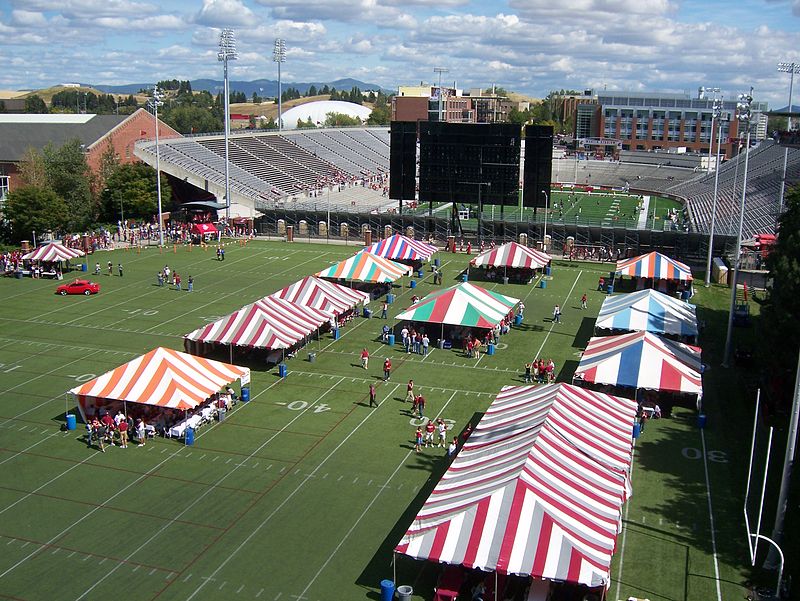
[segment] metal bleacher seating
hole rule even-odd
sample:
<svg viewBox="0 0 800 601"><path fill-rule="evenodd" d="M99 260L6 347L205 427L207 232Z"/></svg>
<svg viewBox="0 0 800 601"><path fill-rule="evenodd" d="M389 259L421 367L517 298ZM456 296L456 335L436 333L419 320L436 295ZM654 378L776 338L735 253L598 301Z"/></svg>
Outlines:
<svg viewBox="0 0 800 601"><path fill-rule="evenodd" d="M767 139L749 151L745 213L743 235L748 237L754 234L774 232L780 200L780 193L786 149ZM744 153L723 164L719 170L717 205L717 219L714 230L718 233L735 233L738 229L744 171L745 157ZM692 230L709 233L713 206L713 195L715 176L713 172L668 188L666 192L685 198L691 216ZM788 148L786 190L800 182L800 150Z"/></svg>

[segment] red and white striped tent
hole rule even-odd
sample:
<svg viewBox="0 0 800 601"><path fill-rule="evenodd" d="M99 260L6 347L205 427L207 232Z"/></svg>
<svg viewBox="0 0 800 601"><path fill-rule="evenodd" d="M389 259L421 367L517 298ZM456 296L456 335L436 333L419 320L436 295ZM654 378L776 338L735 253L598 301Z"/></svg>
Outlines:
<svg viewBox="0 0 800 601"><path fill-rule="evenodd" d="M399 234L395 234L383 240L379 241L364 249L367 252L387 259L396 260L426 261L439 250L436 246Z"/></svg>
<svg viewBox="0 0 800 601"><path fill-rule="evenodd" d="M648 332L634 332L629 334L590 338L573 378L589 383L674 392L702 395L701 360L701 348L661 337Z"/></svg>
<svg viewBox="0 0 800 601"><path fill-rule="evenodd" d="M636 402L564 384L504 387L418 513L395 550L408 556L505 574L517 574L594 586L608 585L611 561L621 523L621 507L630 494L628 477L632 453L632 429L637 409Z"/></svg>
<svg viewBox="0 0 800 601"><path fill-rule="evenodd" d="M474 267L500 267L530 269L536 269L545 267L553 258L545 253L519 244L515 242L510 242L494 248L487 250L470 261L470 265Z"/></svg>
<svg viewBox="0 0 800 601"><path fill-rule="evenodd" d="M247 368L198 357L171 349L159 347L137 358L69 391L76 398L82 417L86 420L86 407L98 405L98 401L112 400L185 410L195 408L224 387L240 378L243 386L249 383L251 371Z"/></svg>
<svg viewBox="0 0 800 601"><path fill-rule="evenodd" d="M615 275L669 280L688 281L693 281L691 269L685 264L655 251L636 257L617 261Z"/></svg>
<svg viewBox="0 0 800 601"><path fill-rule="evenodd" d="M22 256L22 260L28 260L46 262L59 262L85 256L84 252L80 250L67 247L62 244L54 242L49 243L34 250Z"/></svg>
<svg viewBox="0 0 800 601"><path fill-rule="evenodd" d="M368 293L350 288L312 276L307 276L301 280L269 296L284 299L293 303L332 313L338 315L356 307L360 303L368 304L371 298Z"/></svg>
<svg viewBox="0 0 800 601"><path fill-rule="evenodd" d="M188 334L184 337L187 348L192 348L191 342L270 349L288 349L314 332L323 324L328 322L333 314L329 312L296 304L284 299L268 296L212 323L206 325Z"/></svg>

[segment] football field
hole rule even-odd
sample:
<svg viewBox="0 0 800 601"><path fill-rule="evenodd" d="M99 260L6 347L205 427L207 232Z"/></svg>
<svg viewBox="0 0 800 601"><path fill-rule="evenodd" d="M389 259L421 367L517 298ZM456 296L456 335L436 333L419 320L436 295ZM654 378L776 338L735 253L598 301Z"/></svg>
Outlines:
<svg viewBox="0 0 800 601"><path fill-rule="evenodd" d="M217 261L213 250L121 250L89 256L89 264L122 263L125 276L91 276L103 287L96 296L56 296L54 281L0 278L0 322L0 598L38 601L124 598L140 600L334 601L377 598L381 580L393 577L392 550L448 465L443 448L427 448L415 454L412 435L419 423L404 400L406 383L411 377L427 399L427 415L447 419L455 434L477 421L503 385L523 384L523 364L532 357L554 358L558 381L570 381L605 294L595 290L599 276L608 274L609 264L556 262L546 288L475 282L526 302L525 322L502 338L497 354L469 360L460 350L433 350L427 356L409 355L379 342L383 320L358 318L347 325L338 341L325 334L286 362L289 376L280 379L276 370L252 364L251 402L238 404L225 420L201 427L193 447L171 438L99 452L86 446L80 421L77 431L62 431L68 390L161 345L183 351L183 335L354 253L355 247L258 241L227 246L226 261ZM635 445L632 498L624 509L624 527L618 541L608 598L695 601L742 598L747 552L740 516L747 456L748 416L740 407L747 390L717 365L724 334L727 288L701 288L694 300L706 328L700 343L712 367L705 377L708 430L698 430L695 410L678 409L672 418L652 421ZM432 599L440 566L397 556L396 583L413 586L415 599ZM397 284L388 320L410 304L409 298L436 290L428 270L413 291L406 277ZM195 282L191 293L158 286L155 273L166 265ZM446 286L455 284L469 257L439 252ZM390 381L382 382L382 360L389 356L395 365ZM368 371L360 368L359 353L365 346L372 355ZM368 407L369 383L377 385L379 407ZM555 303L562 306L562 325L550 321ZM586 292L590 309L581 311L579 299Z"/></svg>

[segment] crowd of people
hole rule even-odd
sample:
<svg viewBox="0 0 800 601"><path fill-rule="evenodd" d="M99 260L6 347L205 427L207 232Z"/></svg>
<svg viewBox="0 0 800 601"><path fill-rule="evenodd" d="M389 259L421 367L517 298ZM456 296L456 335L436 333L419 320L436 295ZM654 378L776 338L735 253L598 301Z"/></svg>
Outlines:
<svg viewBox="0 0 800 601"><path fill-rule="evenodd" d="M552 358L546 361L542 358L537 358L530 361L526 362L524 366L524 379L525 383L551 383L555 382L555 372L556 368L555 363Z"/></svg>

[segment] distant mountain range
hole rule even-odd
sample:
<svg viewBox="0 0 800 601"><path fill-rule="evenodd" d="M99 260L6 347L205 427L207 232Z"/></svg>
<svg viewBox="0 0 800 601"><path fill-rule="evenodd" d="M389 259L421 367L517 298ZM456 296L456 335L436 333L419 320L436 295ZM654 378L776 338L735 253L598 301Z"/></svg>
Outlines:
<svg viewBox="0 0 800 601"><path fill-rule="evenodd" d="M382 89L379 85L350 78L345 78L329 82L282 82L283 91L290 86L305 94L312 85L319 89L326 85L339 91L350 91L354 86L363 91L371 90L376 91ZM278 93L278 84L277 80L260 79L252 81L229 81L230 91L243 92L249 98L255 93L262 97L276 97ZM105 93L122 94L134 94L143 89L152 88L153 83L133 83L118 85L92 85L90 86ZM214 95L223 90L223 80L203 79L190 80L193 91L207 91ZM391 92L383 88L384 92Z"/></svg>

